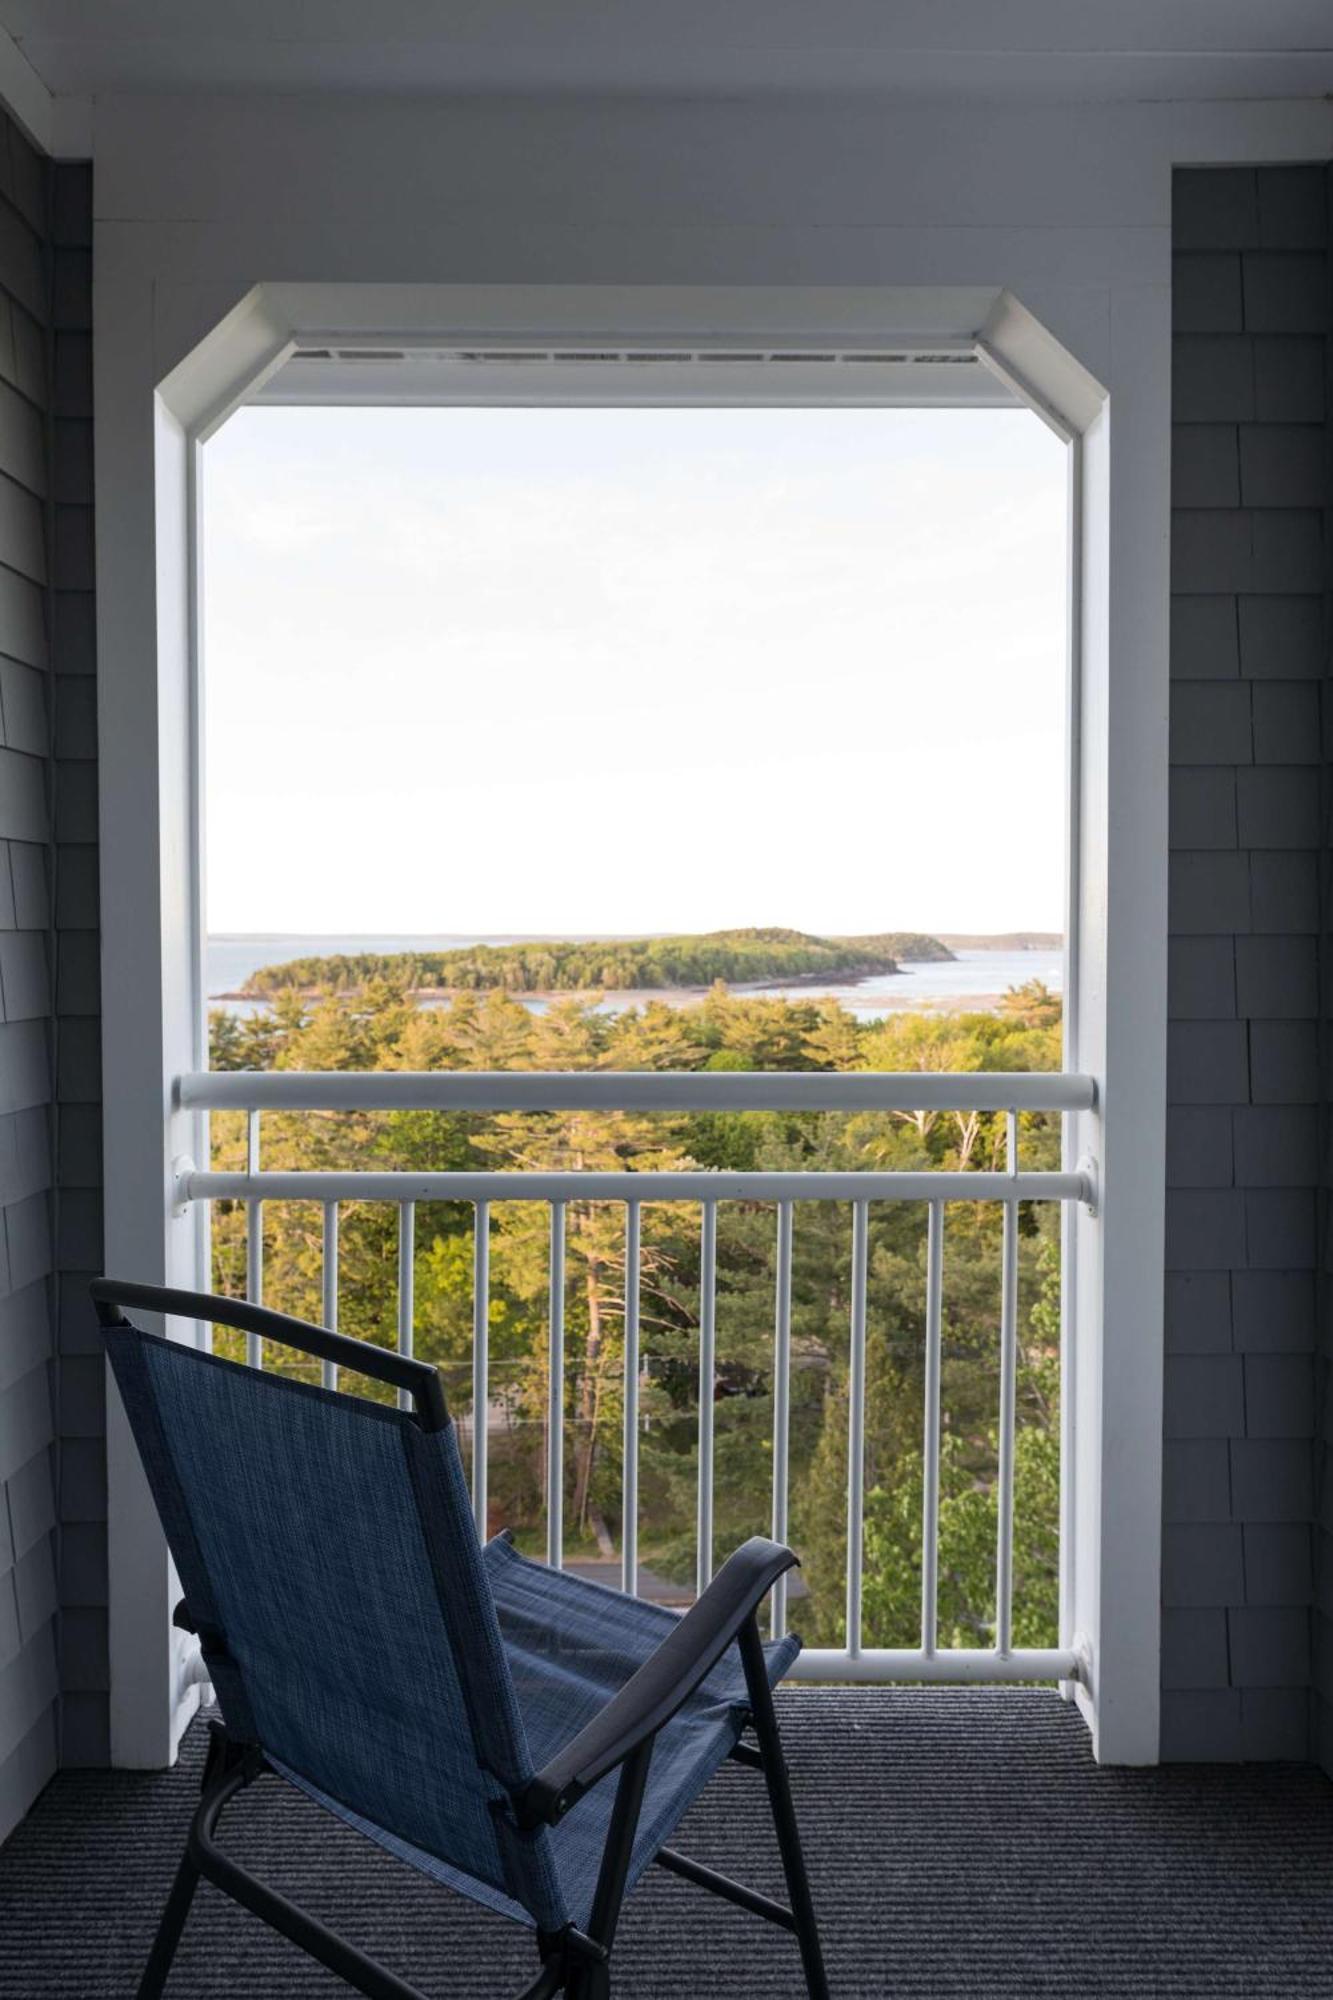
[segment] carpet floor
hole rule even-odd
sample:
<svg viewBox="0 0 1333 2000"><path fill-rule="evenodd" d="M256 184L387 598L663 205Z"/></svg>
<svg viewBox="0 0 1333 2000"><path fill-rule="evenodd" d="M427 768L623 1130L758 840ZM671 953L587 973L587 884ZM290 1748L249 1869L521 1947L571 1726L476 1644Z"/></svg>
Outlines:
<svg viewBox="0 0 1333 2000"><path fill-rule="evenodd" d="M1053 1694L1029 1691L871 1691L788 1689L778 1700L836 2000L981 1996L1333 1996L1333 1784L1299 1766L1178 1767L1138 1772L1097 1769L1078 1716ZM0 1996L12 2000L130 2000L198 1797L204 1732L195 1724L171 1773L62 1773L0 1853ZM263 1779L228 1811L223 1838L250 1866L342 1930L435 2000L512 1995L536 1970L529 1935L416 1876L274 1779ZM615 1993L627 2000L797 1997L803 1990L790 1938L656 1869L628 1901L615 1956ZM334 2000L349 1988L203 1884L167 1988L172 2000ZM676 1844L695 1857L780 1895L781 1877L759 1777L728 1765L689 1815Z"/></svg>

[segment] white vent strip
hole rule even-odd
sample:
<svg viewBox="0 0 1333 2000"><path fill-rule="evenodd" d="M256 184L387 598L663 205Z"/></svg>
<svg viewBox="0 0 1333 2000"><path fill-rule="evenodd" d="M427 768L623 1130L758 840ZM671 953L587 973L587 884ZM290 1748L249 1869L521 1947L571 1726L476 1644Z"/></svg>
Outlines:
<svg viewBox="0 0 1333 2000"><path fill-rule="evenodd" d="M605 366L759 364L842 367L864 365L977 366L979 357L971 350L899 350L842 352L789 350L718 350L458 349L454 350L416 349L321 348L297 351L296 360L314 362L468 364L525 366L561 364Z"/></svg>

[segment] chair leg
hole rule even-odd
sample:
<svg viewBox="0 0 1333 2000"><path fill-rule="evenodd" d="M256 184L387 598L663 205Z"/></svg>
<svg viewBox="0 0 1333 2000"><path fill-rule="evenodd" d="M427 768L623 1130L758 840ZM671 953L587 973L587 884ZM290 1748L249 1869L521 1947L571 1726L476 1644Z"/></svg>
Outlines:
<svg viewBox="0 0 1333 2000"><path fill-rule="evenodd" d="M553 1957L545 1964L536 1979L523 1989L522 1993L516 1996L514 2000L556 2000L556 1996L570 1993L562 1960Z"/></svg>
<svg viewBox="0 0 1333 2000"><path fill-rule="evenodd" d="M159 1925L150 1956L137 1991L137 2000L158 2000L163 1992L199 1879L199 1872L188 1852L181 1861Z"/></svg>
<svg viewBox="0 0 1333 2000"><path fill-rule="evenodd" d="M600 1956L570 1947L565 1991L569 2000L610 2000L611 1986L609 1959L617 1928L653 1746L651 1737L631 1753L621 1768L588 1929L588 1941Z"/></svg>
<svg viewBox="0 0 1333 2000"><path fill-rule="evenodd" d="M609 1965L586 1963L572 1969L569 1981L564 1990L568 2000L610 2000L611 1991Z"/></svg>
<svg viewBox="0 0 1333 2000"><path fill-rule="evenodd" d="M757 1623L751 1617L738 1635L754 1727L760 1753L810 2000L828 2000L829 1989L783 1751Z"/></svg>

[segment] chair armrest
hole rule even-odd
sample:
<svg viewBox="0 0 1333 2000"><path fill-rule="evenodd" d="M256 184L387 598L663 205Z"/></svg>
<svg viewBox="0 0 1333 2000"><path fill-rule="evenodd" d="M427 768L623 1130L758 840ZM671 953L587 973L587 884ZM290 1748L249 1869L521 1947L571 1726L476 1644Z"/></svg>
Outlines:
<svg viewBox="0 0 1333 2000"><path fill-rule="evenodd" d="M557 1821L601 1778L668 1723L717 1663L779 1577L799 1562L792 1550L762 1537L753 1537L732 1554L690 1610L604 1708L530 1781L514 1801L522 1827Z"/></svg>

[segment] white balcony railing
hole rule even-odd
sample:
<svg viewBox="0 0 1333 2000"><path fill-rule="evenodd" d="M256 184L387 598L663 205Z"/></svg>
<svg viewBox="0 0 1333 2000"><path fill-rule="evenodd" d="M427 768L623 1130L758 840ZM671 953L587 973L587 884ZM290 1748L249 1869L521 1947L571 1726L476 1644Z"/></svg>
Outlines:
<svg viewBox="0 0 1333 2000"><path fill-rule="evenodd" d="M845 1647L805 1649L796 1676L808 1680L978 1682L1077 1679L1081 1664L1075 1649L1013 1646L1014 1454L1018 1356L1018 1222L1020 1202L1094 1203L1091 1171L1019 1171L1018 1113L1073 1113L1094 1109L1097 1090L1087 1075L1038 1073L751 1073L209 1072L183 1075L176 1088L180 1108L247 1114L247 1170L221 1173L181 1162L175 1188L179 1206L225 1198L247 1205L247 1297L263 1300L263 1204L290 1201L323 1205L323 1320L337 1327L340 1203L386 1203L398 1208L397 1325L400 1352L414 1351L414 1214L418 1202L467 1202L475 1207L472 1386L474 1414L489 1408L489 1223L492 1204L544 1202L550 1210L546 1464L547 1561L558 1567L564 1559L564 1425L548 1420L564 1403L566 1209L571 1200L623 1204L625 1215L622 1584L633 1593L638 1583L641 1208L645 1202L697 1203L701 1211L697 1583L702 1590L711 1576L714 1488L713 1383L716 1365L717 1210L722 1202L773 1203L777 1224L773 1367L772 1534L784 1541L788 1534L793 1209L801 1201L849 1203L852 1221ZM1007 1171L773 1172L273 1171L260 1167L260 1122L264 1111L590 1111L998 1112L1007 1115ZM874 1648L862 1644L867 1285L870 1207L878 1202L922 1203L927 1213L921 1632L916 1648ZM1003 1204L994 1648L942 1647L937 1632L944 1208L958 1202ZM472 1425L472 1491L479 1531L487 1528L487 1423ZM778 1585L770 1609L774 1637L786 1631L786 1585ZM250 1335L246 1358L262 1366L262 1342Z"/></svg>

